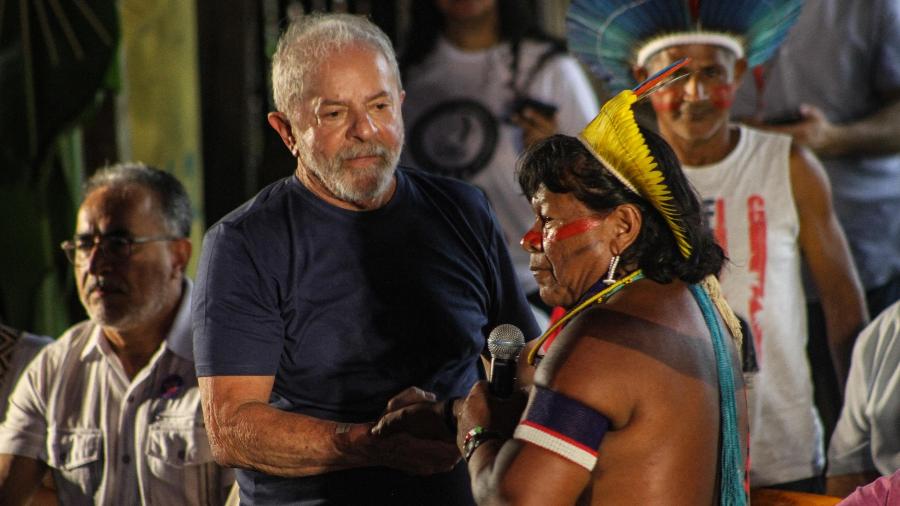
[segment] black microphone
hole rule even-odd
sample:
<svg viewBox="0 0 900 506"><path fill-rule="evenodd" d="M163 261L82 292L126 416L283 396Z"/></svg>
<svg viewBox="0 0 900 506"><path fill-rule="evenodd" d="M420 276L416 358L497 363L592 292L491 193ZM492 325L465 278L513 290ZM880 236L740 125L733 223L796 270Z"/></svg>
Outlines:
<svg viewBox="0 0 900 506"><path fill-rule="evenodd" d="M489 386L490 393L496 397L507 398L513 393L515 381L517 360L524 346L524 337L520 329L510 324L502 324L492 330L487 340L488 348L492 358L491 362Z"/></svg>

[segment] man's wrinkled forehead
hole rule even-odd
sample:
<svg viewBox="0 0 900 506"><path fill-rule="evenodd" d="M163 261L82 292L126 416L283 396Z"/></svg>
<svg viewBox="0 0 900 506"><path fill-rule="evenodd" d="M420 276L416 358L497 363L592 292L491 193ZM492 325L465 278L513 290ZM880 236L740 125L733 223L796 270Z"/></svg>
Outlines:
<svg viewBox="0 0 900 506"><path fill-rule="evenodd" d="M373 66L381 75L388 76L390 85L388 92L395 93L400 92L400 84L399 75L379 48L372 45L360 42L331 46L319 56L315 62L310 65L301 94L301 100L308 101L320 96L324 96L333 91L332 86L323 84L330 81L340 81L340 75L336 74L341 65L335 65L343 62L342 57L349 52L361 52L370 56L366 60L367 64Z"/></svg>
<svg viewBox="0 0 900 506"><path fill-rule="evenodd" d="M128 231L128 223L137 219L143 221L161 220L159 209L153 193L140 185L132 184L118 184L102 186L94 189L86 195L78 211L76 227L78 234L101 232L108 233Z"/></svg>

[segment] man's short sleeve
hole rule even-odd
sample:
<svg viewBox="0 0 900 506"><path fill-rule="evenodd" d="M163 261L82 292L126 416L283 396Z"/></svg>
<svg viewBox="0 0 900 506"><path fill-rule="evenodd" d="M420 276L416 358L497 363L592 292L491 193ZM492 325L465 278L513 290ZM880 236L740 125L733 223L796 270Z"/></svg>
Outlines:
<svg viewBox="0 0 900 506"><path fill-rule="evenodd" d="M47 418L47 397L49 390L49 379L50 359L49 348L44 348L25 370L9 398L5 419L0 427L0 454L9 454L27 457L46 462Z"/></svg>
<svg viewBox="0 0 900 506"><path fill-rule="evenodd" d="M265 265L255 253L254 248L267 248L265 244L250 244L240 226L229 223L218 223L205 236L192 303L194 357L198 376L237 375L251 375L274 376L277 371L283 345L284 326L278 308L277 288Z"/></svg>

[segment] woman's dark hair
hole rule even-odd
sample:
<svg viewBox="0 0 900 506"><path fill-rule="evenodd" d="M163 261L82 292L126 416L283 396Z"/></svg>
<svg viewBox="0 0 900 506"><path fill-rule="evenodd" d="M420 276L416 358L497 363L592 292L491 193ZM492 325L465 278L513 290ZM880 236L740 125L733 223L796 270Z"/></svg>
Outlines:
<svg viewBox="0 0 900 506"><path fill-rule="evenodd" d="M412 3L410 14L410 28L404 41L399 61L401 73L405 73L408 68L422 62L434 50L440 33L444 30L445 24L444 16L436 6L434 0L417 0ZM534 13L533 0L497 0L500 35L500 39L516 45L525 38L551 42L561 51L565 51L565 43L548 35L537 26Z"/></svg>
<svg viewBox="0 0 900 506"><path fill-rule="evenodd" d="M647 201L629 190L610 173L575 137L555 135L537 143L525 153L519 163L518 179L523 192L530 199L542 184L553 193L570 193L592 210L603 213L623 204L634 204L640 211L643 218L642 228L635 242L622 253L622 265L637 264L647 277L661 283L667 283L676 277L688 283L697 283L709 274L718 274L726 260L723 250L716 242L707 224L699 198L683 173L675 154L666 142L656 133L641 127L641 131L673 197L671 201L684 227L686 239L692 247L692 254L686 260L680 253L673 234L661 214Z"/></svg>

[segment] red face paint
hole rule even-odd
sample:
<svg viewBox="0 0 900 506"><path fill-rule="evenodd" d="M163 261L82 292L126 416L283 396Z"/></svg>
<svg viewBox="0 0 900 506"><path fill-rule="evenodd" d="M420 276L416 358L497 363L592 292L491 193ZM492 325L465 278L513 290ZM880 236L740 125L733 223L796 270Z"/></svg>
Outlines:
<svg viewBox="0 0 900 506"><path fill-rule="evenodd" d="M658 90L653 93L650 97L654 109L659 112L669 112L678 110L680 108L682 101L682 91L672 86Z"/></svg>
<svg viewBox="0 0 900 506"><path fill-rule="evenodd" d="M713 106L720 110L724 110L730 108L734 100L736 86L733 83L721 84L710 87L710 101Z"/></svg>
<svg viewBox="0 0 900 506"><path fill-rule="evenodd" d="M542 234L538 231L532 229L527 232L520 241L520 245L525 249L529 251L533 250L542 251Z"/></svg>
<svg viewBox="0 0 900 506"><path fill-rule="evenodd" d="M603 220L596 217L584 217L572 221L549 233L547 239L550 242L560 241L583 233L597 227L602 224Z"/></svg>
<svg viewBox="0 0 900 506"><path fill-rule="evenodd" d="M599 226L603 220L595 217L584 217L572 221L560 227L554 231L548 232L546 239L549 242L555 242L567 239L581 234ZM520 241L520 245L527 250L543 251L543 236L541 232L531 228L523 237Z"/></svg>

